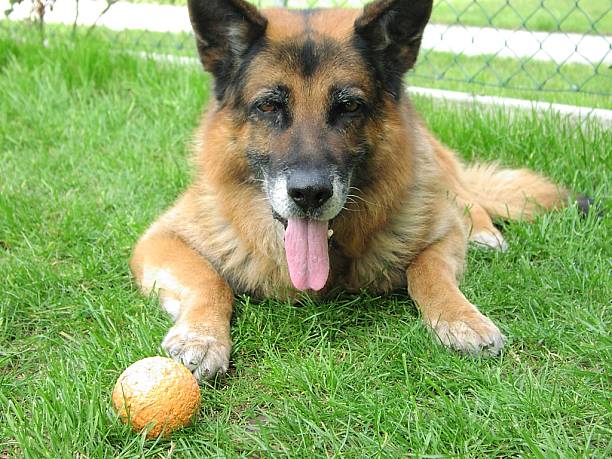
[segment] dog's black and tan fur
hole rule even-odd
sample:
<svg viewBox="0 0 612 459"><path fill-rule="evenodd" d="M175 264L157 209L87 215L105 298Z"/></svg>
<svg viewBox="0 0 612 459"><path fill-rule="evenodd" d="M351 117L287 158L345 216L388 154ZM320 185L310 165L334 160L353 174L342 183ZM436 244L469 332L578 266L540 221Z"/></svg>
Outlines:
<svg viewBox="0 0 612 459"><path fill-rule="evenodd" d="M528 170L504 170L485 165L465 166L427 131L404 92L403 75L416 61L423 29L430 15L432 0L380 0L369 4L361 11L344 9L297 11L274 9L260 11L242 0L189 0L189 10L202 63L215 79L214 96L196 136L197 178L175 204L154 223L137 244L130 267L143 291L158 290L162 304L176 321L163 342L166 351L193 370L196 377L208 378L228 368L231 345L229 328L234 293L246 293L260 297L293 297L297 292L290 279L284 241L287 220L321 221L334 231L329 243L329 276L322 293L336 286L348 291L363 289L379 293L405 287L420 309L423 320L444 344L462 351L496 355L505 341L498 328L463 296L456 283L463 270L468 239L504 251L506 244L490 217L530 218L539 210L565 205L567 192Z"/></svg>

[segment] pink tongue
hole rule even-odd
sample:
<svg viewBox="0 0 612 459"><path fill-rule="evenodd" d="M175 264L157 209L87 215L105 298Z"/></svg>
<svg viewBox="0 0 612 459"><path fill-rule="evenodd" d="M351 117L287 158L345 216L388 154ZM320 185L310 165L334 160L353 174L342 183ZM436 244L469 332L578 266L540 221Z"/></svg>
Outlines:
<svg viewBox="0 0 612 459"><path fill-rule="evenodd" d="M288 220L285 236L285 248L290 277L293 284L299 290L311 289L317 291L323 288L327 280L329 272L329 264L327 236L327 221L292 218Z"/></svg>

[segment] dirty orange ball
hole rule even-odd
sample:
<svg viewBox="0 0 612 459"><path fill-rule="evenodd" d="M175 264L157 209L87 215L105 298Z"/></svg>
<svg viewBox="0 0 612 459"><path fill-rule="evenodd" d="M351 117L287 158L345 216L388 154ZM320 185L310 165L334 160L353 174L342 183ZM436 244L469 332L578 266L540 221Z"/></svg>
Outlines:
<svg viewBox="0 0 612 459"><path fill-rule="evenodd" d="M150 357L138 361L131 365L119 376L112 394L113 405L123 422L131 425L134 431L140 431L146 427L150 427L146 438L155 438L161 434L166 435L177 429L187 425L200 404L200 390L196 379L186 367L168 358L162 357Z"/></svg>

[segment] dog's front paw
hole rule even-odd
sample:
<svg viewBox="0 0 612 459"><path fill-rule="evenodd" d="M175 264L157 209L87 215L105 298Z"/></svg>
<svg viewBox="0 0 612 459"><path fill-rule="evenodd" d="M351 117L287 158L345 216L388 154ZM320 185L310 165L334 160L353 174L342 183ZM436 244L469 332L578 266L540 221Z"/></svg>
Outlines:
<svg viewBox="0 0 612 459"><path fill-rule="evenodd" d="M478 312L472 312L459 320L447 321L440 319L431 323L431 327L442 343L447 346L463 352L488 356L493 356L498 354L503 346L506 339L495 324L488 318Z"/></svg>
<svg viewBox="0 0 612 459"><path fill-rule="evenodd" d="M494 250L503 252L507 251L509 247L508 244L501 233L497 229L489 230L485 229L475 233L471 234L469 240L475 247L480 248Z"/></svg>
<svg viewBox="0 0 612 459"><path fill-rule="evenodd" d="M199 327L184 323L178 323L170 329L162 343L163 348L178 362L186 366L194 375L197 380L214 378L218 374L223 374L228 370L231 345L228 339L224 340L205 331L206 327L199 331Z"/></svg>

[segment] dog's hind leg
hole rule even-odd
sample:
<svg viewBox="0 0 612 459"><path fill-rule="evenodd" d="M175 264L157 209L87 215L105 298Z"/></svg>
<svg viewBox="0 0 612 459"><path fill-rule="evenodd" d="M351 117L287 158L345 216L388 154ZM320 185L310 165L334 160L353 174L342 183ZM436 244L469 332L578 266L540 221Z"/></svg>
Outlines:
<svg viewBox="0 0 612 459"><path fill-rule="evenodd" d="M491 218L484 208L478 204L467 202L458 197L457 200L462 209L465 224L468 231L468 240L477 247L482 248L503 251L508 250L508 245L505 239L499 230L494 226Z"/></svg>
<svg viewBox="0 0 612 459"><path fill-rule="evenodd" d="M407 270L408 292L417 305L427 326L433 330L443 344L461 351L487 355L496 355L503 346L505 339L499 329L471 303L467 300L458 287L458 278L463 270L466 247L465 234L457 227L449 232L446 237L423 250L412 262Z"/></svg>
<svg viewBox="0 0 612 459"><path fill-rule="evenodd" d="M140 287L145 293L157 291L162 305L175 321L162 343L165 350L176 360L188 367L197 379L208 379L228 369L231 346L229 327L232 310L233 294L228 284L213 268L210 263L177 236L169 232L154 229L145 234L136 246L130 265Z"/></svg>
<svg viewBox="0 0 612 459"><path fill-rule="evenodd" d="M447 182L449 194L463 213L464 220L468 233L469 241L478 247L503 251L508 250L508 245L501 233L493 224L491 217L485 208L478 203L474 193L466 183L464 176L465 168L459 160L454 152L429 135L430 142L434 149L436 159L440 168L444 171Z"/></svg>

